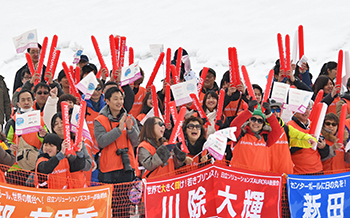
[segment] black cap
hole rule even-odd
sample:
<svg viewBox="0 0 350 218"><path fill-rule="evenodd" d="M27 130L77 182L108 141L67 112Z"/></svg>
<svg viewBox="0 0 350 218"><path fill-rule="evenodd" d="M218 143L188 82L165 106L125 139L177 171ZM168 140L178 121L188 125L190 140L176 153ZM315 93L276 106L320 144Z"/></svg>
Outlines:
<svg viewBox="0 0 350 218"><path fill-rule="evenodd" d="M43 143L44 144L46 143L55 145L57 147L57 151L60 151L61 150L61 146L62 140L57 134L51 133L47 133L49 134L46 134L44 138Z"/></svg>
<svg viewBox="0 0 350 218"><path fill-rule="evenodd" d="M78 62L89 62L89 60L87 56L85 55L81 55L80 57L80 61Z"/></svg>

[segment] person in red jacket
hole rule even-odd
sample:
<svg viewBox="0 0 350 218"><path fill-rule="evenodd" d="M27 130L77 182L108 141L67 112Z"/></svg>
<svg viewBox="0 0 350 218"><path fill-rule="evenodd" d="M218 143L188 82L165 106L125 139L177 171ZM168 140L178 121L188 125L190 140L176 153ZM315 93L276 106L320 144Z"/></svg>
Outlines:
<svg viewBox="0 0 350 218"><path fill-rule="evenodd" d="M255 106L259 104L257 100L251 100L248 104L248 110L246 110L237 116L231 123L231 127L238 127L235 133L237 141L233 150L232 155L231 166L240 167L244 167L252 170L263 171L270 171L270 160L268 151L268 147L272 146L279 138L282 130L275 115L271 111L270 104L266 102L262 103L266 112L262 113L260 104L254 111ZM270 124L269 125L265 123L266 121Z"/></svg>

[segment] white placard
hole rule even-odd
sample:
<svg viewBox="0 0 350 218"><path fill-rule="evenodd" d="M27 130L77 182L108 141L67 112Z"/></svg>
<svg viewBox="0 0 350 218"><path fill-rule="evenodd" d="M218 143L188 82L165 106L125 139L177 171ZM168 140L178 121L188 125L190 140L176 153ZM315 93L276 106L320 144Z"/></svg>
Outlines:
<svg viewBox="0 0 350 218"><path fill-rule="evenodd" d="M92 72L91 72L81 80L76 86L81 92L85 94L85 99L87 100L91 98L91 96L96 88L98 84L98 82L94 73Z"/></svg>
<svg viewBox="0 0 350 218"><path fill-rule="evenodd" d="M302 64L305 64L303 63L307 64L308 59L304 54L299 61L298 64L299 67L302 68Z"/></svg>
<svg viewBox="0 0 350 218"><path fill-rule="evenodd" d="M70 121L71 123L70 128L72 133L77 133L78 120L79 116L79 112L80 106L76 105L74 105ZM93 142L91 136L85 119L84 118L83 131L82 136L86 138L90 141Z"/></svg>
<svg viewBox="0 0 350 218"><path fill-rule="evenodd" d="M121 86L123 86L132 83L142 77L140 69L138 62L135 62L127 67L123 67L122 69L121 80Z"/></svg>
<svg viewBox="0 0 350 218"><path fill-rule="evenodd" d="M16 50L17 53L21 53L25 51L28 48L38 48L37 30L35 29L31 30L30 30L18 36L14 37L13 36L13 40Z"/></svg>
<svg viewBox="0 0 350 218"><path fill-rule="evenodd" d="M75 52L73 56L73 64L75 64L79 63L80 59L84 49L81 45L78 45L75 41Z"/></svg>
<svg viewBox="0 0 350 218"><path fill-rule="evenodd" d="M305 113L306 110L311 99L313 95L313 92L311 92L292 88L294 89L289 89L289 110L294 111L301 113Z"/></svg>
<svg viewBox="0 0 350 218"><path fill-rule="evenodd" d="M192 102L192 100L189 94L193 93L197 95L198 98L197 87L197 80L195 79L193 79L191 80L173 85L171 87L172 92L175 100L176 106L178 106L183 105L187 103Z"/></svg>
<svg viewBox="0 0 350 218"><path fill-rule="evenodd" d="M213 134L209 135L209 136L206 142L204 143L203 148L204 149L208 149L209 153L216 159L218 160L222 160L224 156L227 144L227 137L223 136L221 133L217 132L216 132Z"/></svg>
<svg viewBox="0 0 350 218"><path fill-rule="evenodd" d="M40 131L39 130L41 125L41 121L40 110L35 110L21 114L16 114L16 116L15 131L16 135L22 135Z"/></svg>
<svg viewBox="0 0 350 218"><path fill-rule="evenodd" d="M287 102L288 90L289 92L290 85L289 85L285 83L278 82L274 82L273 84L273 88L271 96L271 99L273 99L277 101L278 102L282 103L282 104Z"/></svg>
<svg viewBox="0 0 350 218"><path fill-rule="evenodd" d="M145 122L148 118L149 118L154 116L154 112L153 107L140 122L143 126ZM163 118L164 117L160 116L160 119L164 122ZM158 107L159 113L161 116L161 112L159 108Z"/></svg>

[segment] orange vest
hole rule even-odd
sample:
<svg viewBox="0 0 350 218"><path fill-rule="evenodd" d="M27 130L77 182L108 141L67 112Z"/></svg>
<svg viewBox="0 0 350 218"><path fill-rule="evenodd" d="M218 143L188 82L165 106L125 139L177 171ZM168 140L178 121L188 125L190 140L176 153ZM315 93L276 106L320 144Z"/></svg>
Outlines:
<svg viewBox="0 0 350 218"><path fill-rule="evenodd" d="M174 162L172 157L170 157L167 162L167 165L165 166L159 166L147 177L148 179L160 176L166 174L166 176L170 176L175 175L175 171ZM152 157L156 152L156 148L149 143L145 141L142 141L139 146L139 148L144 148L151 153ZM142 177L142 178L146 178L146 176L151 172L147 170L146 169Z"/></svg>
<svg viewBox="0 0 350 218"><path fill-rule="evenodd" d="M239 100L240 101L239 99L235 101L231 101L225 108L224 111L224 115L227 117L232 117L238 115L238 111L239 112L243 111L243 102L245 101L241 100L240 106L239 106L237 114L236 113Z"/></svg>
<svg viewBox="0 0 350 218"><path fill-rule="evenodd" d="M288 139L284 130L283 129L282 134L276 143L268 148L269 152L270 159L271 165L271 170L272 172L281 173L292 174L293 172L293 164L290 151L289 148L289 144Z"/></svg>
<svg viewBox="0 0 350 218"><path fill-rule="evenodd" d="M326 160L322 162L323 166L323 170L326 171L337 170L346 169L346 163L344 159L345 158L345 154L343 148L342 148L335 150L336 155L333 157ZM330 146L332 146L334 143L326 139L326 143ZM341 173L341 171L337 171L333 173ZM345 172L347 171L342 171Z"/></svg>
<svg viewBox="0 0 350 218"><path fill-rule="evenodd" d="M86 119L87 124L91 137L91 138L93 142L93 146L92 148L93 154L96 154L99 150L99 148L96 141L94 133L94 122L95 118L99 115L99 112L94 111L92 108L88 107L87 106L87 111L85 119Z"/></svg>
<svg viewBox="0 0 350 218"><path fill-rule="evenodd" d="M138 169L138 165L134 154L134 150L129 139L127 135L126 125L124 123L124 129L121 134L119 138L118 138L112 143L102 149L100 157L100 169L102 173L104 173L118 170L122 170L124 167L122 162L121 155L117 155L116 152L119 149L123 149L128 148L128 154L130 162L132 168L136 170L135 174ZM114 128L118 126L119 122L110 122L108 118L104 115L100 115L95 119L102 124L107 132L111 131L113 127Z"/></svg>
<svg viewBox="0 0 350 218"><path fill-rule="evenodd" d="M139 114L136 118L137 120L141 122L144 118L146 115L147 114L141 113L143 114Z"/></svg>
<svg viewBox="0 0 350 218"><path fill-rule="evenodd" d="M48 173L48 178L47 182L49 190L50 189L66 189L71 188L70 177L70 172L69 163L67 158L63 158L59 163L49 175ZM40 157L37 161L36 166L35 173L37 173L37 169L40 162L47 161L48 159L44 157Z"/></svg>
<svg viewBox="0 0 350 218"><path fill-rule="evenodd" d="M341 99L340 98L339 96L335 98L332 103L328 106L326 114L327 113L328 115L328 113L332 113L337 114L336 111L336 106L337 102Z"/></svg>
<svg viewBox="0 0 350 218"><path fill-rule="evenodd" d="M308 174L322 172L323 168L320 155L318 151L311 148L304 148L295 152L291 155L294 166L293 173L296 174ZM290 125L297 129L298 130L308 134L309 130L306 130L300 127L296 122L292 120L288 122L288 125Z"/></svg>
<svg viewBox="0 0 350 218"><path fill-rule="evenodd" d="M143 87L139 86L139 90L135 96L134 101L133 107L132 108L129 113L130 114L134 117L136 118L139 114L141 110L142 106L142 103L144 98L146 94L146 89Z"/></svg>
<svg viewBox="0 0 350 218"><path fill-rule="evenodd" d="M243 165L247 167L252 170L259 171L263 170L264 171L270 171L270 161L268 148L265 141L262 136L260 140L254 136L248 133L242 136L235 146L232 153L231 166L239 167Z"/></svg>

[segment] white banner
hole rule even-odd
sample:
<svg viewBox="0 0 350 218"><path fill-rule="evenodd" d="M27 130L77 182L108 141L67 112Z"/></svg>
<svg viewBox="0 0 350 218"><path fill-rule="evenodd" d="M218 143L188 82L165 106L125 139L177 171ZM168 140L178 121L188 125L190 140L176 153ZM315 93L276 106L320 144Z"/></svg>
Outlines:
<svg viewBox="0 0 350 218"><path fill-rule="evenodd" d="M40 112L39 110L36 110L28 112L21 114L16 114L16 122L15 126L16 130L15 129L16 135L20 135L27 134L34 132L38 132L40 128L41 124L41 119Z"/></svg>
<svg viewBox="0 0 350 218"><path fill-rule="evenodd" d="M123 86L132 83L142 77L140 69L138 62L136 62L127 67L123 67L122 69L121 80L121 86Z"/></svg>
<svg viewBox="0 0 350 218"><path fill-rule="evenodd" d="M92 72L91 72L81 80L76 86L81 92L85 94L85 100L87 100L91 98L91 96L96 88L98 84L98 82L94 73Z"/></svg>
<svg viewBox="0 0 350 218"><path fill-rule="evenodd" d="M25 51L28 48L38 48L37 30L35 29L33 29L13 38L13 40L16 50L17 53L21 53Z"/></svg>

